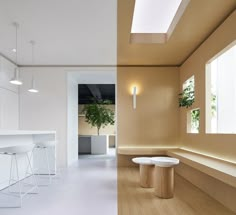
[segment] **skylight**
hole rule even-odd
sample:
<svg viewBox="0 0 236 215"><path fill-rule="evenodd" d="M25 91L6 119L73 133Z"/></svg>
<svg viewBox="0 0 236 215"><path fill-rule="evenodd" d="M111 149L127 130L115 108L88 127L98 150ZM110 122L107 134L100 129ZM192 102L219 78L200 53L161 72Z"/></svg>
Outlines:
<svg viewBox="0 0 236 215"><path fill-rule="evenodd" d="M136 0L135 5L132 25L131 32L133 34L161 34L160 36L162 37L161 41L166 38L167 40L183 13L187 5L190 0Z"/></svg>

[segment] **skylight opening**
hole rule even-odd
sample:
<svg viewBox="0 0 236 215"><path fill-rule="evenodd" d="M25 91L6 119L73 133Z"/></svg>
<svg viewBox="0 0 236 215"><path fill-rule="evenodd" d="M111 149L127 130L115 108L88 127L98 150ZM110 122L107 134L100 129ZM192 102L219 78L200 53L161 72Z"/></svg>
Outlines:
<svg viewBox="0 0 236 215"><path fill-rule="evenodd" d="M190 0L135 0L135 4L132 24L131 31L132 36L131 41L132 43L132 38L136 41L142 41L143 35L140 36L139 34L146 34L147 38L151 38L152 42L156 40L158 42L166 42L169 38L182 15ZM135 39L134 36L139 37Z"/></svg>
<svg viewBox="0 0 236 215"><path fill-rule="evenodd" d="M182 1L183 0L136 0L135 2L135 6L132 26L131 33L167 33L167 32Z"/></svg>

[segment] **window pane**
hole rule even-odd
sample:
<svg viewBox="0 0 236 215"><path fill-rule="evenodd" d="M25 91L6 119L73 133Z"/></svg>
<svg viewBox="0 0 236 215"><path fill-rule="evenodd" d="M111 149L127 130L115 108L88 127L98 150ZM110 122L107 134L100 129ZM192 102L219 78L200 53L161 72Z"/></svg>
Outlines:
<svg viewBox="0 0 236 215"><path fill-rule="evenodd" d="M210 124L211 128L207 130L213 133L236 133L236 73L236 45L235 45L229 49L212 61L209 66L210 78L210 83L206 83L211 85L211 95L209 98L212 100L205 102L212 107L205 110L211 110L211 114L207 113L206 115L211 116L211 122ZM207 86L206 89L210 89Z"/></svg>

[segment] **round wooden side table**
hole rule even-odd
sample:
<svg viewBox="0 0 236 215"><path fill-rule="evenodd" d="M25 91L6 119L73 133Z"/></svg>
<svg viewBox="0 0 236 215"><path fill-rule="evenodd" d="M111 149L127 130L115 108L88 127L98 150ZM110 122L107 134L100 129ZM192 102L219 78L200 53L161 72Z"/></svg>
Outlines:
<svg viewBox="0 0 236 215"><path fill-rule="evenodd" d="M154 157L152 158L151 159L152 163L155 164L155 169L154 176L155 174L154 189L155 195L161 198L166 198L164 199L173 198L174 194L174 166L179 164L179 160L175 158L167 157Z"/></svg>
<svg viewBox="0 0 236 215"><path fill-rule="evenodd" d="M132 159L133 162L139 164L140 178L140 186L146 188L153 188L154 186L154 164L152 162L150 157L137 157Z"/></svg>

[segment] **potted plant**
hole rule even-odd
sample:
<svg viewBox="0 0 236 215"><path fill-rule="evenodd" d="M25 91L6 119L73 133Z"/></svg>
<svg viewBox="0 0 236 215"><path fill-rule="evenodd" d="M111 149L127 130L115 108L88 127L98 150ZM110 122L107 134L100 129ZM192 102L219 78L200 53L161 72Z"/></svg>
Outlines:
<svg viewBox="0 0 236 215"><path fill-rule="evenodd" d="M92 103L90 104L86 104L83 109L81 113L85 114L85 121L91 125L92 127L96 127L97 129L97 136L92 136L91 139L91 153L94 154L105 154L107 153L108 145L107 136L105 135L100 135L100 129L105 127L108 125L114 125L115 122L114 117L115 119L115 114L113 110L112 110L107 106L112 104L112 102L108 100L102 100L92 99Z"/></svg>

